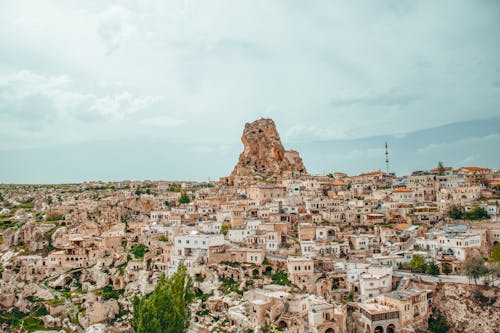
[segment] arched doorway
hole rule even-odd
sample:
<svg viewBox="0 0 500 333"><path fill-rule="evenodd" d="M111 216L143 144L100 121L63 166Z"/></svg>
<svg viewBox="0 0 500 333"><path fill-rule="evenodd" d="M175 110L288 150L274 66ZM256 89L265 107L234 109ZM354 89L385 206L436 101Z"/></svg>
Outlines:
<svg viewBox="0 0 500 333"><path fill-rule="evenodd" d="M379 326L377 326L376 328L375 326L374 333L383 333L384 331L383 327Z"/></svg>
<svg viewBox="0 0 500 333"><path fill-rule="evenodd" d="M281 320L280 322L279 320L278 327L279 329L283 329L287 328L287 323L285 321Z"/></svg>
<svg viewBox="0 0 500 333"><path fill-rule="evenodd" d="M387 326L386 332L389 333L394 333L396 332L395 325L393 324L391 324Z"/></svg>
<svg viewBox="0 0 500 333"><path fill-rule="evenodd" d="M325 330L325 333L334 333L335 332L333 328L329 328Z"/></svg>
<svg viewBox="0 0 500 333"><path fill-rule="evenodd" d="M252 272L253 277L254 276L258 276L260 273L258 269L254 269Z"/></svg>

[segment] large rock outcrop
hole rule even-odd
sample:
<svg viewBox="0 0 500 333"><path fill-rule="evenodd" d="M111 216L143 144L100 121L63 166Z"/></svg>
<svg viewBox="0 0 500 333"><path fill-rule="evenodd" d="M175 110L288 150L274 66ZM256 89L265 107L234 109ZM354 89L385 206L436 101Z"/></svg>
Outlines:
<svg viewBox="0 0 500 333"><path fill-rule="evenodd" d="M234 180L241 177L264 176L292 176L294 177L307 174L306 169L298 152L292 150L286 151L282 144L273 119L266 119L262 118L251 123L246 123L241 140L244 146L244 151L239 155L239 160L231 174L230 179Z"/></svg>
<svg viewBox="0 0 500 333"><path fill-rule="evenodd" d="M446 283L448 284L439 284L433 299L433 306L435 312L443 314L450 326L449 333L467 332L476 333L494 333L500 331L500 292L499 288L492 287L486 288L480 286Z"/></svg>

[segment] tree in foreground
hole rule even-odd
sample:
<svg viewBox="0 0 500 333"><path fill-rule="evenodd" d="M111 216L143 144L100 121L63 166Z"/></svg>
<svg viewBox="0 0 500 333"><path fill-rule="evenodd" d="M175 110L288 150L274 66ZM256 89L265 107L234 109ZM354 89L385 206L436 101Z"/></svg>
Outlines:
<svg viewBox="0 0 500 333"><path fill-rule="evenodd" d="M150 295L141 297L135 297L133 301L133 314L132 325L136 333L171 333L186 332L190 321L190 311L189 306L195 296L191 277L188 274L185 266L179 266L178 271L170 277L162 276L159 281L154 290Z"/></svg>

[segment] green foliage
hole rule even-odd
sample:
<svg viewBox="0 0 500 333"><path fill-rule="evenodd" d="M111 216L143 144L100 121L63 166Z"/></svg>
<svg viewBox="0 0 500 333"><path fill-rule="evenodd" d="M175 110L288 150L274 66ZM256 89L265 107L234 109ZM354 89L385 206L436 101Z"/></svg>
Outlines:
<svg viewBox="0 0 500 333"><path fill-rule="evenodd" d="M213 294L204 294L200 289L196 289L195 296L195 297L199 299L203 302L207 301L209 297L213 296Z"/></svg>
<svg viewBox="0 0 500 333"><path fill-rule="evenodd" d="M228 232L230 228L229 225L225 224L224 223L221 227L220 233L224 235L226 235Z"/></svg>
<svg viewBox="0 0 500 333"><path fill-rule="evenodd" d="M178 201L180 205L181 204L186 204L190 202L191 201L189 195L185 192L187 191L181 191L181 195Z"/></svg>
<svg viewBox="0 0 500 333"><path fill-rule="evenodd" d="M454 219L461 219L463 215L463 208L458 206L453 206L449 213L449 217L450 217Z"/></svg>
<svg viewBox="0 0 500 333"><path fill-rule="evenodd" d="M449 213L449 217L454 218L452 219L471 220L479 220L486 219L490 218L487 212L484 208L474 205L470 210L466 212L463 208L464 207L456 206L452 207L451 211Z"/></svg>
<svg viewBox="0 0 500 333"><path fill-rule="evenodd" d="M241 266L241 263L237 262L227 261L221 261L220 264L225 265L232 267L237 267Z"/></svg>
<svg viewBox="0 0 500 333"><path fill-rule="evenodd" d="M6 324L12 328L18 328L22 327L23 331L31 332L39 330L44 330L43 322L38 318L45 315L48 313L44 305L39 305L30 312L28 313L22 313L18 308L13 308L8 311L0 311L0 324Z"/></svg>
<svg viewBox="0 0 500 333"><path fill-rule="evenodd" d="M428 274L435 276L439 275L440 271L438 266L437 265L433 260L430 264L427 264L427 266L425 270L425 273Z"/></svg>
<svg viewBox="0 0 500 333"><path fill-rule="evenodd" d="M333 178L334 177L332 173L328 173L326 176L329 178Z"/></svg>
<svg viewBox="0 0 500 333"><path fill-rule="evenodd" d="M286 286L291 284L288 278L288 277L287 273L279 271L277 272L271 276L271 278L274 284L282 285Z"/></svg>
<svg viewBox="0 0 500 333"><path fill-rule="evenodd" d="M168 242L168 237L164 235L159 236L157 239L159 240L157 241Z"/></svg>
<svg viewBox="0 0 500 333"><path fill-rule="evenodd" d="M221 290L226 293L235 292L241 294L243 293L239 290L239 286L240 284L231 278L227 278L223 277L221 278L220 279L222 284L221 289Z"/></svg>
<svg viewBox="0 0 500 333"><path fill-rule="evenodd" d="M413 256L410 262L409 267L412 272L421 273L425 273L425 272L427 268L427 264L425 261L424 257L420 255L413 255Z"/></svg>
<svg viewBox="0 0 500 333"><path fill-rule="evenodd" d="M440 313L436 315L438 316L433 315L429 317L428 322L428 330L433 333L445 333L449 331L450 327L445 317Z"/></svg>
<svg viewBox="0 0 500 333"><path fill-rule="evenodd" d="M493 247L489 255L488 262L491 264L499 264L500 262L500 243L496 243Z"/></svg>
<svg viewBox="0 0 500 333"><path fill-rule="evenodd" d="M452 270L449 264L443 264L442 269L444 274L448 275L452 273Z"/></svg>
<svg viewBox="0 0 500 333"><path fill-rule="evenodd" d="M159 281L154 290L149 296L140 297L135 297L133 301L133 318L131 323L136 333L175 333L186 332L189 325L190 313L189 305L195 297L192 284L192 281L187 272L186 267L180 266L177 272L170 277L162 276Z"/></svg>
<svg viewBox="0 0 500 333"><path fill-rule="evenodd" d="M181 185L179 184L171 184L168 189L168 191L173 192L181 192Z"/></svg>
<svg viewBox="0 0 500 333"><path fill-rule="evenodd" d="M144 245L142 243L131 248L130 252L138 259L142 259L147 251L149 249Z"/></svg>
<svg viewBox="0 0 500 333"><path fill-rule="evenodd" d="M445 169L442 161L439 161L438 164L437 169L439 177L440 176L446 175L445 174Z"/></svg>
<svg viewBox="0 0 500 333"><path fill-rule="evenodd" d="M32 200L28 200L24 202L19 205L18 204L18 208L25 209L31 209L35 206L34 205Z"/></svg>
<svg viewBox="0 0 500 333"><path fill-rule="evenodd" d="M96 295L100 296L105 300L114 299L118 300L124 293L125 290L121 289L117 290L114 290L111 285L108 285L103 288L99 290L96 291Z"/></svg>
<svg viewBox="0 0 500 333"><path fill-rule="evenodd" d="M51 211L47 213L46 218L45 217L46 222L51 222L64 220L65 218L64 214L62 214L58 212L54 211Z"/></svg>

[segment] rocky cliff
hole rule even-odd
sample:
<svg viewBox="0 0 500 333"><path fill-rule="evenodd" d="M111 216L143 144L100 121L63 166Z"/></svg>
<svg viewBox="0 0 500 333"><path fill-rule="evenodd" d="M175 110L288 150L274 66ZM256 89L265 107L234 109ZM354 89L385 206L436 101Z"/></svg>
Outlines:
<svg viewBox="0 0 500 333"><path fill-rule="evenodd" d="M297 151L286 151L282 144L273 119L261 119L246 124L244 130L241 140L244 146L244 151L239 155L239 160L231 174L230 178L234 179L238 177L261 176L281 176L288 175L299 176L307 173L306 169Z"/></svg>
<svg viewBox="0 0 500 333"><path fill-rule="evenodd" d="M439 284L434 297L433 302L434 311L442 314L446 319L450 327L448 333L468 332L475 333L493 333L500 332L500 290L494 287L486 288L472 285L454 284Z"/></svg>

